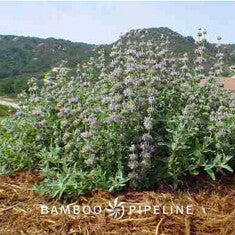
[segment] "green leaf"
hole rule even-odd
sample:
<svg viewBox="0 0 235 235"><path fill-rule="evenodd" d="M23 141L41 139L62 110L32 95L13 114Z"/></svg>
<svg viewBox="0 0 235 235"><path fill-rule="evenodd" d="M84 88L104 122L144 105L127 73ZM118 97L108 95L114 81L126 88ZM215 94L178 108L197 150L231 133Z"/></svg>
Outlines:
<svg viewBox="0 0 235 235"><path fill-rule="evenodd" d="M229 166L227 165L223 165L222 168L223 168L229 171L229 172L233 172L233 169Z"/></svg>
<svg viewBox="0 0 235 235"><path fill-rule="evenodd" d="M198 169L194 169L190 171L190 174L194 175L198 175L200 172Z"/></svg>
<svg viewBox="0 0 235 235"><path fill-rule="evenodd" d="M208 168L206 169L205 169L207 173L208 173L212 180L215 180L215 178L216 180L215 175L212 169Z"/></svg>

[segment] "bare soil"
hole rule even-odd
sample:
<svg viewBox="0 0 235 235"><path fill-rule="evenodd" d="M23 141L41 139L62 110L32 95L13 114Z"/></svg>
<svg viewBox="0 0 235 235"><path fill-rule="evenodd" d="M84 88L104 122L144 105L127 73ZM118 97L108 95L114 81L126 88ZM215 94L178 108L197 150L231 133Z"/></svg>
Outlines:
<svg viewBox="0 0 235 235"><path fill-rule="evenodd" d="M224 88L227 90L234 91L235 89L235 77L222 77L221 80L223 83L224 84ZM202 79L201 84L204 84L205 82L205 80L203 80Z"/></svg>

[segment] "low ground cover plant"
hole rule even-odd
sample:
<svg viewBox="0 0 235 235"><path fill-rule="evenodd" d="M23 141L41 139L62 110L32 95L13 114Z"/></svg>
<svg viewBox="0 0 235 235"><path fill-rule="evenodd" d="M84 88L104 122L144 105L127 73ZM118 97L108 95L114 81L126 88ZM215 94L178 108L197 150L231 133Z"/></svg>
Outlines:
<svg viewBox="0 0 235 235"><path fill-rule="evenodd" d="M127 35L112 46L111 54L107 57L102 49L97 49L97 58L91 58L89 62L77 66L76 72L67 67L65 63L49 72L43 80L31 79L29 90L20 95L20 110L12 116L1 121L0 138L0 174L9 174L16 170L32 168L39 170L44 179L35 189L41 193L52 195L59 198L64 197L69 198L92 190L103 189L113 191L125 188L142 189L157 187L161 182L166 181L176 188L184 182L185 177L205 172L214 180L218 174L232 172L234 168L235 142L235 99L234 94L225 90L219 78L223 68L223 55L218 45L218 52L216 56L216 63L211 67L209 72L205 71L204 47L206 31L198 30L198 48L195 52L197 56L194 68L188 67L188 58L186 53L180 58L176 58L168 49L169 42L167 38L162 37L162 44L157 43L153 40L145 41L146 30L133 30ZM201 78L206 80L204 86L200 85Z"/></svg>
<svg viewBox="0 0 235 235"><path fill-rule="evenodd" d="M9 112L10 108L6 106L2 105L0 105L0 118L7 116Z"/></svg>

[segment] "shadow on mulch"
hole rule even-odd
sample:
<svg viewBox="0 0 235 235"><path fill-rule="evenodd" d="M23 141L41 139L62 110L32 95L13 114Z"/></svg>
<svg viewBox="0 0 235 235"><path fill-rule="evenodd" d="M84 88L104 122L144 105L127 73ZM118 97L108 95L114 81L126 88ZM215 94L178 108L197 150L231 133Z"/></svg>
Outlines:
<svg viewBox="0 0 235 235"><path fill-rule="evenodd" d="M87 234L114 234L118 235L123 234L145 234L166 235L170 234L179 235L189 235L193 234L202 235L235 235L235 181L234 177L225 177L216 183L206 182L199 187L185 192L171 192L163 190L136 192L128 192L117 194L113 194L104 191L100 191L88 196L79 196L75 204L80 206L85 205L92 207L99 205L107 209L109 201L113 202L117 196L120 201L125 202L125 209L131 205L143 209L145 204L153 207L160 204L160 214L154 214L153 210L145 214L140 214L137 208L133 214L125 213L121 219L117 219L110 217L107 211L98 215L50 214L41 214L41 205L47 205L49 209L55 206L59 209L62 204L54 199L36 194L32 189L33 184L40 181L40 177L34 172L28 171L24 172L18 172L11 176L0 176L0 235L37 235L50 234L54 235ZM193 209L193 214L183 214L171 213L169 207L177 205L191 205ZM168 208L168 211L163 212L163 207ZM73 206L74 204L68 205Z"/></svg>

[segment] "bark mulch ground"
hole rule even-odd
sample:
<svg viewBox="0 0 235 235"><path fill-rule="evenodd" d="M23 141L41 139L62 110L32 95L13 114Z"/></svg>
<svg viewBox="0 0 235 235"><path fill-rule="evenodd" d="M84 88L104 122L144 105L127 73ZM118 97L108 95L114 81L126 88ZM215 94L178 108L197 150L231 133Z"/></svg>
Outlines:
<svg viewBox="0 0 235 235"><path fill-rule="evenodd" d="M214 183L209 182L201 183L192 189L182 192L175 192L164 189L164 187L155 191L132 192L128 192L117 194L112 194L108 192L102 191L97 192L91 195L84 195L77 198L76 204L93 206L96 205L108 206L108 202L118 197L120 201L125 202L125 209L129 205L141 206L146 205L193 205L193 215L172 213L155 215L152 211L146 214L140 214L137 212L131 215L127 213L120 219L111 218L107 213L96 215L52 214L42 215L40 205L46 205L50 207L54 205L58 208L63 204L49 197L41 196L35 193L32 188L34 183L39 182L40 178L36 172L28 171L24 172L18 172L11 176L0 176L0 235L26 235L61 234L65 235L76 234L141 234L168 235L166 234L183 235L197 234L210 235L235 235L235 178L231 177L221 178L218 182Z"/></svg>

